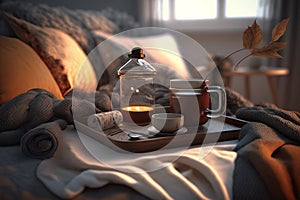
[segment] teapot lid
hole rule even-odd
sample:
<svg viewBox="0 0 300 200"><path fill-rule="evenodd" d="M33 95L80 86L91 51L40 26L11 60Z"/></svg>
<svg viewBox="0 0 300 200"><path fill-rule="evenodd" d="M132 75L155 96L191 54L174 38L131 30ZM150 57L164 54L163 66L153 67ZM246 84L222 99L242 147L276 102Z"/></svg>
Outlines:
<svg viewBox="0 0 300 200"><path fill-rule="evenodd" d="M142 48L138 47L136 47L131 50L131 54L128 54L129 59L130 58L117 72L119 76L122 75L126 74L131 75L146 76L150 76L148 75L154 76L156 73L156 69L145 60L143 59L145 56L145 55Z"/></svg>
<svg viewBox="0 0 300 200"><path fill-rule="evenodd" d="M142 48L138 47L134 47L131 51L131 54L128 54L128 57L131 58L143 58L141 59L145 58L145 55Z"/></svg>

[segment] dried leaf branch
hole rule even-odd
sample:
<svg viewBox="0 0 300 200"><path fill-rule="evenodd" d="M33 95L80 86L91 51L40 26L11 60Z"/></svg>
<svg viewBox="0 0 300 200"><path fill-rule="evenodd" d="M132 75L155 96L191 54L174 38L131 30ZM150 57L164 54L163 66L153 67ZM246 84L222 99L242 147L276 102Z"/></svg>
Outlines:
<svg viewBox="0 0 300 200"><path fill-rule="evenodd" d="M272 33L272 38L269 44L265 45L266 46L259 47L263 39L263 36L262 31L260 27L256 22L256 20L254 20L253 24L246 29L243 34L243 48L242 48L231 53L223 59L225 59L243 50L249 50L250 52L249 54L244 57L240 59L234 67L234 69L237 69L241 62L245 60L247 58L251 56L256 56L272 58L282 58L282 56L277 52L285 48L286 44L286 42L277 42L283 35L286 31L287 23L288 25L289 18L286 18L279 23L273 28Z"/></svg>
<svg viewBox="0 0 300 200"><path fill-rule="evenodd" d="M286 27L289 21L289 18L287 18L283 20L273 28L272 33L272 42L274 42L278 40L285 32L286 31Z"/></svg>
<svg viewBox="0 0 300 200"><path fill-rule="evenodd" d="M262 31L260 27L256 22L256 19L251 27L250 25L244 32L243 35L243 45L245 49L250 49L250 50L254 49L262 42L263 36Z"/></svg>

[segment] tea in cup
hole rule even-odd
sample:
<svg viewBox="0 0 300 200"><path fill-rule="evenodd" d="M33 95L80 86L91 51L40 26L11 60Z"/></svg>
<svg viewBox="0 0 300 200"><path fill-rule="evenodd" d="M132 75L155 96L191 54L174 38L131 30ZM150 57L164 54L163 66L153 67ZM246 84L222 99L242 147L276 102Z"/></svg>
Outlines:
<svg viewBox="0 0 300 200"><path fill-rule="evenodd" d="M197 126L205 124L208 120L209 117L214 118L221 116L225 112L226 106L225 100L226 95L224 89L218 86L209 86L207 79L206 81L199 79L191 79L187 80L181 79L171 79L170 82L170 105L172 112L177 113L183 114L185 119L184 125L188 127L191 126ZM210 99L210 93L215 93L218 95L217 102L217 109L211 109L210 106L211 102Z"/></svg>

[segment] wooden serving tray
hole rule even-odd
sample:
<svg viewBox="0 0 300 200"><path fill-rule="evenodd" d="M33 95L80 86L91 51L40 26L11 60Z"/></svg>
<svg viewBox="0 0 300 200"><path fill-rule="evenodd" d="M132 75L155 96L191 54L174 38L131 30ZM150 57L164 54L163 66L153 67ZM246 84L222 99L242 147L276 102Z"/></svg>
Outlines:
<svg viewBox="0 0 300 200"><path fill-rule="evenodd" d="M166 146L168 148L174 148L188 145L191 146L212 143L223 141L234 140L238 138L239 132L242 126L248 122L232 117L227 116L223 116L215 119L210 119L204 126L204 127L193 133L187 132L176 135L160 136L158 137L144 138L137 140L131 140L129 139L127 131L123 131L118 127L114 127L105 131L98 131L78 122L75 123L76 129L82 133L91 137L115 150L123 150L137 153L141 153L154 151L162 148ZM217 126L210 127L210 122ZM222 130L219 128L223 126Z"/></svg>

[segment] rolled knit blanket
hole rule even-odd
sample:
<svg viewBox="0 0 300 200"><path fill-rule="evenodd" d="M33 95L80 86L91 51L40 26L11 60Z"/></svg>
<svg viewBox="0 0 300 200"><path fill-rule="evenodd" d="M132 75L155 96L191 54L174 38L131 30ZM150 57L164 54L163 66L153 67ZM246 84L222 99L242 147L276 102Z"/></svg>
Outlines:
<svg viewBox="0 0 300 200"><path fill-rule="evenodd" d="M52 157L56 151L57 148L62 139L63 139L62 134L62 129L65 129L67 126L67 122L64 120L56 120L56 121L45 123L40 125L24 134L22 138L21 139L21 149L23 153L29 157L37 159L46 159Z"/></svg>

